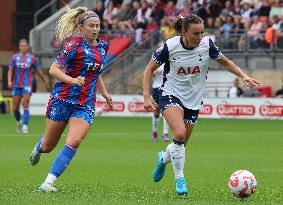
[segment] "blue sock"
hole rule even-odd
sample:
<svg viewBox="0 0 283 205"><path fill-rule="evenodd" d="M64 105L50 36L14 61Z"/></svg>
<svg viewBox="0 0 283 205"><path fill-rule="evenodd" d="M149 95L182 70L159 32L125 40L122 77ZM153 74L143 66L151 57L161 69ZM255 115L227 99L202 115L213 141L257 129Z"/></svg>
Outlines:
<svg viewBox="0 0 283 205"><path fill-rule="evenodd" d="M24 125L28 125L29 120L30 116L29 109L24 109L23 122Z"/></svg>
<svg viewBox="0 0 283 205"><path fill-rule="evenodd" d="M14 115L17 121L19 122L21 120L21 116L20 111L14 111Z"/></svg>
<svg viewBox="0 0 283 205"><path fill-rule="evenodd" d="M49 173L58 177L62 174L67 167L74 156L76 152L76 149L75 149L70 146L66 144L65 145L61 150L60 153L59 153L54 161Z"/></svg>
<svg viewBox="0 0 283 205"><path fill-rule="evenodd" d="M41 153L41 146L43 137L41 138L40 138L35 146L35 148L33 149L35 149L37 153Z"/></svg>

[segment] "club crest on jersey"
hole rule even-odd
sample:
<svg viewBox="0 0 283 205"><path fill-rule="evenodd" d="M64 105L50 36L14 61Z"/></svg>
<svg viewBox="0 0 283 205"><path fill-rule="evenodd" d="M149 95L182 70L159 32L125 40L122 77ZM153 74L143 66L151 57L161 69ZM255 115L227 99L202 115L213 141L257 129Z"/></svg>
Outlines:
<svg viewBox="0 0 283 205"><path fill-rule="evenodd" d="M101 64L97 63L85 63L87 67L87 70L97 70L97 71L101 69Z"/></svg>
<svg viewBox="0 0 283 205"><path fill-rule="evenodd" d="M199 66L196 66L192 68L190 67L185 68L183 67L178 68L177 74L182 74L187 75L200 73L200 69Z"/></svg>

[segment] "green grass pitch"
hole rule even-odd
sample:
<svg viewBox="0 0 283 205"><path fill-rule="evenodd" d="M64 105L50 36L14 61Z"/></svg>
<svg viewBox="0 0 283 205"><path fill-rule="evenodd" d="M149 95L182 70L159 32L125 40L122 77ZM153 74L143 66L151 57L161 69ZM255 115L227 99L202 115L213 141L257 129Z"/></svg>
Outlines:
<svg viewBox="0 0 283 205"><path fill-rule="evenodd" d="M62 137L59 145L51 153L42 155L40 163L34 167L29 164L28 157L37 140L44 130L45 122L44 117L32 117L30 123L30 133L26 135L16 134L16 123L11 115L0 115L0 204L122 204L163 204L221 204L225 205L230 204L283 204L283 121L267 120L248 120L200 119L186 148L186 154L185 175L189 190L189 195L182 197L176 195L174 178L171 163L167 168L164 179L158 183L153 182L151 176L155 165L157 152L165 148L167 144L161 140L155 143L151 141L151 118L97 117L87 137L79 149L75 157L68 168L55 184L59 191L55 194L38 193L37 188L44 180L55 157L65 142L66 132ZM230 174L238 169L247 169L255 175L258 183L257 191L252 197L245 200L237 199L231 195L227 185Z"/></svg>

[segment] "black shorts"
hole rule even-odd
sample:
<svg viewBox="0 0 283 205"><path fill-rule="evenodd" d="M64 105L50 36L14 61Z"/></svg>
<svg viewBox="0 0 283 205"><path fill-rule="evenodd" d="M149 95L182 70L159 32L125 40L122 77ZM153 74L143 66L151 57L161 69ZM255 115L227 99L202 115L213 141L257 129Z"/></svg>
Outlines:
<svg viewBox="0 0 283 205"><path fill-rule="evenodd" d="M199 111L200 110L192 110L185 107L183 105L180 100L176 97L171 95L162 96L160 92L159 99L159 106L162 112L167 108L170 107L174 106L178 107L183 110L184 114L184 122L187 124L196 124L197 122Z"/></svg>
<svg viewBox="0 0 283 205"><path fill-rule="evenodd" d="M159 104L159 88L152 88L152 97L154 101L158 104Z"/></svg>

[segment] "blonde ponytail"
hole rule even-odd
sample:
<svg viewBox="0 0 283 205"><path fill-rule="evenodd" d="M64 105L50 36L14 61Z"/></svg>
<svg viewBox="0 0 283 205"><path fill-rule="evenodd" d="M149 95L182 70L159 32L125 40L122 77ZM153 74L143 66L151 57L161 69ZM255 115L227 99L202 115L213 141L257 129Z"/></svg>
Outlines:
<svg viewBox="0 0 283 205"><path fill-rule="evenodd" d="M74 35L78 31L78 27L80 19L83 13L84 13L88 10L87 9L86 7L78 7L73 9L67 8L66 13L60 18L57 26L56 29L58 40L61 42L67 37Z"/></svg>

